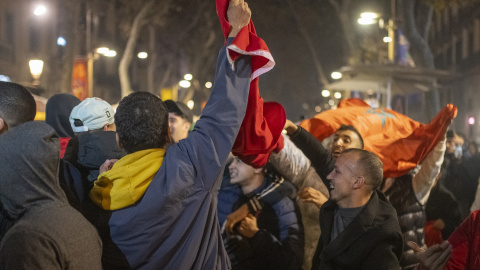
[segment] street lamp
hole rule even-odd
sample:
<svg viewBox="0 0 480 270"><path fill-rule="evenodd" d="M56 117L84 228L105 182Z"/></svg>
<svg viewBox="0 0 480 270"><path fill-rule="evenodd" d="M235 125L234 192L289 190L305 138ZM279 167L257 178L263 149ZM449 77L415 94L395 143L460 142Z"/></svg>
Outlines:
<svg viewBox="0 0 480 270"><path fill-rule="evenodd" d="M33 80L32 84L35 86L41 85L39 80L41 75L43 71L43 68L44 62L41 60L34 59L29 61L30 72L34 80Z"/></svg>
<svg viewBox="0 0 480 270"><path fill-rule="evenodd" d="M387 29L388 33L388 37L386 37L382 40L386 43L388 43L388 59L390 63L395 63L395 31L396 27L395 22L395 0L391 0L391 15L387 25L385 25L383 19L379 18L378 13L369 12L365 12L360 14L360 18L358 19L358 23L364 25L373 24L378 22L379 27L382 29Z"/></svg>
<svg viewBox="0 0 480 270"><path fill-rule="evenodd" d="M190 81L185 80L181 80L179 83L179 86L183 88L189 88L191 85Z"/></svg>
<svg viewBox="0 0 480 270"><path fill-rule="evenodd" d="M342 73L338 72L332 72L331 75L332 78L335 79L341 79L342 77Z"/></svg>
<svg viewBox="0 0 480 270"><path fill-rule="evenodd" d="M137 55L138 58L142 59L146 59L148 57L148 53L146 52L139 52Z"/></svg>
<svg viewBox="0 0 480 270"><path fill-rule="evenodd" d="M38 16L42 16L46 14L47 10L45 6L43 5L39 5L35 7L34 11L34 15Z"/></svg>

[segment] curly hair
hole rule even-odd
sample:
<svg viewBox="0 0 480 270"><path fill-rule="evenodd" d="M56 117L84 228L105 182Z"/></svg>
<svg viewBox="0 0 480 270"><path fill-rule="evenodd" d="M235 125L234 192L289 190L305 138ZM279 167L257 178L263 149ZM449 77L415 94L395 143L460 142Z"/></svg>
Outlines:
<svg viewBox="0 0 480 270"><path fill-rule="evenodd" d="M117 109L115 116L115 122L120 143L128 153L154 148L163 148L168 141L169 136L168 129L168 111L166 106L160 98L148 92L134 92L121 100Z"/></svg>
<svg viewBox="0 0 480 270"><path fill-rule="evenodd" d="M34 98L30 92L24 87L20 85L14 83L8 82L4 82L0 81L0 116L7 124L11 128L26 122L33 121L35 117L36 113L36 103Z"/></svg>

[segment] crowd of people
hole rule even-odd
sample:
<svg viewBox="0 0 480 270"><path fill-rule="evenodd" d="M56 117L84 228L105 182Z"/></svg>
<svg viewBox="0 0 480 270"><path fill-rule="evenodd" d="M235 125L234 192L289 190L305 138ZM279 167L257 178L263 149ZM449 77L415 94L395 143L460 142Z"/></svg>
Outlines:
<svg viewBox="0 0 480 270"><path fill-rule="evenodd" d="M367 150L361 133L353 125L341 125L335 132L328 147L302 127L286 119L279 151L269 150L267 165L259 166L231 153L248 109L254 61L248 53L232 60L226 48L250 21L251 12L244 0L231 0L226 13L230 27L226 44L219 52L212 92L199 120L194 123L193 113L185 104L140 91L124 97L116 110L106 101L95 97L81 101L69 94L56 94L47 101L45 122L33 121L36 113L35 100L25 87L14 83L0 81L0 141L2 174L0 184L0 269L396 269L480 269L480 217L479 155L476 144L470 143L464 151L465 135L452 130L439 134L441 138L416 168L398 177L383 177L384 164L378 156Z"/></svg>

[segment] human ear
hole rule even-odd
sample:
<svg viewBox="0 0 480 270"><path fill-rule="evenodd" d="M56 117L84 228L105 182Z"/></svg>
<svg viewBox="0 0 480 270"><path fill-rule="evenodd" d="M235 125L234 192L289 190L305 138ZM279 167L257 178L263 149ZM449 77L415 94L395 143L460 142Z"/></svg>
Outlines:
<svg viewBox="0 0 480 270"><path fill-rule="evenodd" d="M359 188L367 183L366 182L366 181L364 177L362 176L357 176L355 180L354 185L355 188Z"/></svg>
<svg viewBox="0 0 480 270"><path fill-rule="evenodd" d="M8 126L5 121L1 118L0 119L0 134L1 134L8 130Z"/></svg>
<svg viewBox="0 0 480 270"><path fill-rule="evenodd" d="M121 143L117 132L116 134L116 138L117 146L120 148L118 149L123 149L123 147L122 143Z"/></svg>

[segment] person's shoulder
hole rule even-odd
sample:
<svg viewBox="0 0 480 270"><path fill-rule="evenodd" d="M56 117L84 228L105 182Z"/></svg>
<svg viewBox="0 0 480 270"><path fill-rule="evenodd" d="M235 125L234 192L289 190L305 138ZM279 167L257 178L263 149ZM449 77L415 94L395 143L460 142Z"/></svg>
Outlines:
<svg viewBox="0 0 480 270"><path fill-rule="evenodd" d="M393 207L385 196L381 191L376 190L374 195L378 197L378 203L376 215L374 221L377 225L382 228L396 231L400 231L396 209Z"/></svg>

